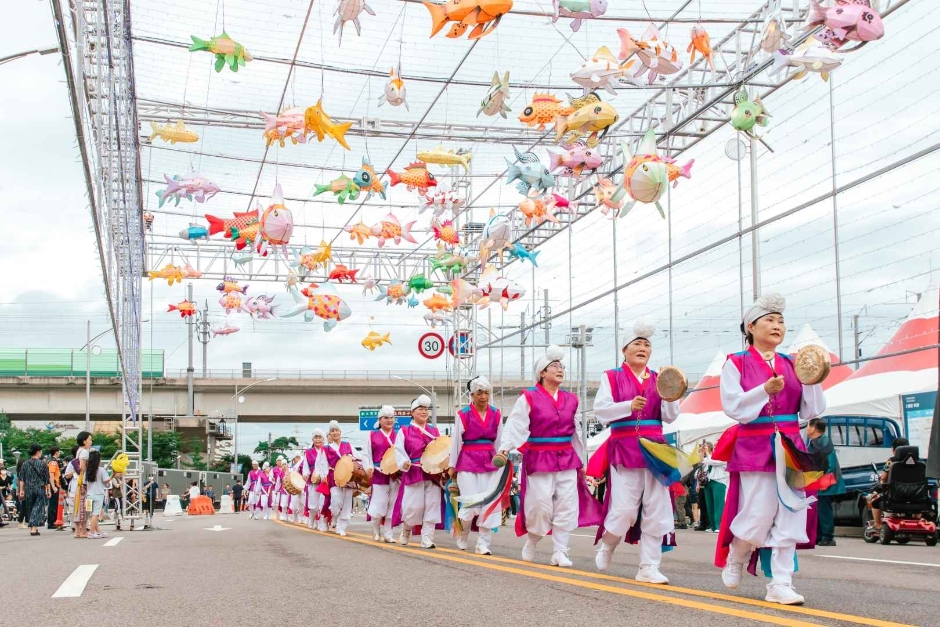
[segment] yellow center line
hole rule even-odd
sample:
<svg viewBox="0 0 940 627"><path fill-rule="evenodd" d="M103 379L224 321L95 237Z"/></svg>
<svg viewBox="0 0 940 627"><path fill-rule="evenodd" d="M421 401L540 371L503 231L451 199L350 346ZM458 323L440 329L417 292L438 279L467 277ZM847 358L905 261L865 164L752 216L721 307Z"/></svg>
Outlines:
<svg viewBox="0 0 940 627"><path fill-rule="evenodd" d="M572 569L564 569L565 574L621 583L632 586L654 589L700 597L781 611L787 611L804 615L848 622L875 627L910 627L909 625L860 616L850 615L802 606L784 606L776 603L702 590L680 587L672 585L665 586L641 582L635 580L602 573ZM476 559L518 565L523 567L558 572L558 567L497 556L484 556L448 548L437 547L435 551L467 556ZM357 536L371 540L373 536L366 534L350 533Z"/></svg>
<svg viewBox="0 0 940 627"><path fill-rule="evenodd" d="M371 537L364 539L348 536L344 537L293 525L275 520L277 524L306 532L402 553L406 553L428 558L457 563L558 583L646 600L761 622L791 627L817 626L819 624L783 617L773 616L686 599L666 596L554 575L495 564L488 560L468 559L431 551L384 543L376 543ZM778 605L774 610L781 609Z"/></svg>

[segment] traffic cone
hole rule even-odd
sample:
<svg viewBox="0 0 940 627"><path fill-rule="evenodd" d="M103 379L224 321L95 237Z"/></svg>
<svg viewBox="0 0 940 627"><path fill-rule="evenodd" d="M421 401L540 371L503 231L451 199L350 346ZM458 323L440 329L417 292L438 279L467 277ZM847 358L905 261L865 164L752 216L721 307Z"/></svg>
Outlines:
<svg viewBox="0 0 940 627"><path fill-rule="evenodd" d="M58 497L57 512L56 517L55 526L60 527L64 525L63 517L64 503L64 495L61 489L58 491L59 499Z"/></svg>

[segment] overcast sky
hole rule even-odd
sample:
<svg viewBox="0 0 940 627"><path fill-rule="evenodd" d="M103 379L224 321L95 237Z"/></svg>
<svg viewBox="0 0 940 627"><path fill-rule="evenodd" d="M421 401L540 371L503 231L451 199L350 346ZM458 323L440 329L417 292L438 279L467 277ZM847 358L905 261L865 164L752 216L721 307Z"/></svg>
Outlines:
<svg viewBox="0 0 940 627"><path fill-rule="evenodd" d="M596 212L542 247L537 271L527 264L510 266L509 275L528 289L527 301L492 313L493 326L516 325L523 310L530 320L547 288L554 313L596 297L618 283L639 279L619 293L620 331L613 329L613 296L605 296L553 322L551 340L562 344L570 326L595 326L595 346L588 351L589 373L615 365L617 341L640 315L655 319L661 331L654 340L654 364L674 362L694 376L703 372L716 353L737 350L741 298L739 260L743 259L743 301L751 301L750 236L740 246L734 239L673 269L671 328L668 272L640 276L732 233L738 227L739 187L744 227L750 223L749 161L742 161L740 187L737 165L723 154L735 131L725 126L678 159L695 159L691 180L681 180L668 199L669 222L661 220L653 207L639 205L612 231L611 222ZM81 347L88 319L95 335L108 327L81 165L59 55L31 56L1 66L0 135L8 149L0 154L5 239L0 251L0 348ZM873 354L903 319L939 264L937 245L940 158L935 153L839 195L843 354L852 354L853 315L858 313L863 354ZM937 43L932 35L938 9L926 0L913 0L886 21L887 37L849 55L834 75L836 185L844 185L938 142ZM299 319L251 322L244 314L227 317L241 332L210 341L209 369L231 371L250 361L257 369L445 370L444 360L430 362L417 355L417 340L426 330L422 308L386 307L354 287L341 290L355 314L330 333ZM759 149L758 194L762 220L831 190L830 86L813 74L776 92L766 103L773 116L765 138L775 152ZM837 353L839 344L831 200L826 200L765 228L760 233L762 289L783 291L792 303L787 316L792 329L808 321ZM377 17L363 16L363 38L347 27L342 49L333 46L331 6L312 20L301 56L312 61L385 72L402 55L405 73L447 77L470 43L427 37L429 22L421 6L379 3ZM284 89L284 66L255 62L236 75L210 72L211 56L149 43L138 44L136 69L141 97L273 113ZM563 85L574 64L603 44L618 50L613 22L588 23L575 38L564 21L553 29L523 16L510 17L472 52L457 78L488 83L494 69L512 68L513 80ZM196 166L227 190L205 206L182 204L178 215L158 214L154 233L171 236L203 213L227 216L246 207L258 173L257 164L192 155L188 151L257 158L265 151L258 130L210 129L198 148L143 149L144 178L152 180ZM275 165L280 162L354 169L364 151L380 169L393 156L401 141L353 138L351 153L318 145L272 150L258 184L258 197L266 204L276 179L291 197L308 198L314 182L333 179L338 172ZM287 0L263 3L227 2L226 30L258 55L290 58L306 2ZM410 110L375 107L384 79L329 74L325 102L333 114L417 122L441 87L436 83L409 84ZM134 1L135 34L184 43L190 33L206 38L221 30L222 18L206 5ZM143 346L165 351L169 371L186 367L185 324L166 307L183 299L183 288L145 280ZM0 26L0 55L57 44L48 2L18 2L15 17ZM510 120L474 117L485 86L449 87L428 120L492 123L498 128L519 128L516 116L532 96L532 90L514 89ZM298 224L293 241L315 245L352 214L331 201L289 203ZM288 85L286 100L305 107L320 95L320 73L303 69ZM506 144L474 145L474 174L498 174L511 150ZM517 203L520 195L498 182L479 203L473 219L484 220L489 206ZM213 328L226 323L213 281L196 281L196 302L208 301ZM494 351L493 372L520 372L519 348ZM274 294L283 309L291 304L282 284L248 281L251 295ZM393 344L370 354L358 344L370 329L391 333ZM741 1L730 4L701 3L707 15L741 14L760 3ZM408 144L395 169L438 142L433 138ZM647 94L621 91L613 102L624 115ZM688 24L671 26L670 38L684 56ZM427 218L413 209L394 209L402 220L419 219L416 230L427 231ZM514 50L515 39L530 40L538 27L543 46ZM383 206L365 209L362 216L370 225L388 212ZM414 202L415 196L395 188L390 203ZM155 183L145 185L146 207L155 208ZM642 14L639 2L628 2L623 14ZM527 377L537 352L533 347L526 356ZM474 177L475 194L492 180ZM713 41L728 27L711 25ZM267 426L243 435L263 437ZM674 2L656 8L664 14ZM490 370L483 353L480 368Z"/></svg>

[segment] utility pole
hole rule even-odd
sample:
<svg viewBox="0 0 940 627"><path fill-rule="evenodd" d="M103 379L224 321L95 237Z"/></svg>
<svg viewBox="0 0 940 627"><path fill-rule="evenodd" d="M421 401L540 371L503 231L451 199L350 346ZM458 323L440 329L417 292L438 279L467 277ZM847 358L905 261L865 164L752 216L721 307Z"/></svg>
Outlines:
<svg viewBox="0 0 940 627"><path fill-rule="evenodd" d="M580 371L579 392L580 401L579 406L581 416L582 446L584 457L583 462L587 464L587 442L588 438L587 419L587 372L586 374L587 360L586 351L592 336L593 328L589 328L584 325L580 325L577 329L577 335L570 336L570 345L580 351L580 363L579 367ZM572 328L572 334L576 329Z"/></svg>
<svg viewBox="0 0 940 627"><path fill-rule="evenodd" d="M208 304L206 300L199 324L199 342L203 344L202 353L202 378L207 378L207 348L210 338L208 316Z"/></svg>
<svg viewBox="0 0 940 627"><path fill-rule="evenodd" d="M272 435L269 431L268 433L267 444L267 451L268 461L270 462L273 458L271 449L272 445Z"/></svg>
<svg viewBox="0 0 940 627"><path fill-rule="evenodd" d="M193 378L194 374L193 359L193 317L191 314L187 319L188 362L187 375L187 416L194 416L194 388ZM192 303L193 293L193 283L189 282L187 286L187 300Z"/></svg>
<svg viewBox="0 0 940 627"><path fill-rule="evenodd" d="M525 368L525 353L526 335L524 330L525 326L525 312L520 312L520 334L521 338L520 347L520 380L524 381L526 379Z"/></svg>
<svg viewBox="0 0 940 627"><path fill-rule="evenodd" d="M859 314L855 314L853 317L854 350L854 355L853 359L857 359L861 358L860 347L859 319Z"/></svg>
<svg viewBox="0 0 940 627"><path fill-rule="evenodd" d="M551 323L549 319L551 315L551 309L549 303L549 293L548 289L543 289L543 306L541 314L543 323L542 324L544 332L544 342L546 345L550 345L550 335Z"/></svg>

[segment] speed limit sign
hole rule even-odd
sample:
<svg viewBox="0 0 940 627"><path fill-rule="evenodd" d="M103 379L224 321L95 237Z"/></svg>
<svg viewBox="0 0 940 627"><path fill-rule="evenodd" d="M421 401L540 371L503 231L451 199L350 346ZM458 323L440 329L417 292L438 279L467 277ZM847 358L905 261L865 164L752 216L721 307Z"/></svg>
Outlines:
<svg viewBox="0 0 940 627"><path fill-rule="evenodd" d="M441 356L444 352L445 346L443 337L437 333L430 332L421 336L418 343L419 353L424 357L428 359L435 359Z"/></svg>

